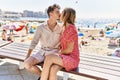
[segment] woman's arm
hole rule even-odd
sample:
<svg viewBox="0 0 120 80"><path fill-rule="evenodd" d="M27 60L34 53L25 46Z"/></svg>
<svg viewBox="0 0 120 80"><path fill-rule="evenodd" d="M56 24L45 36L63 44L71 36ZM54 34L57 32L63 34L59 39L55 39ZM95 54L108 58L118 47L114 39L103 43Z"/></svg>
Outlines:
<svg viewBox="0 0 120 80"><path fill-rule="evenodd" d="M61 53L64 54L70 54L73 50L74 46L74 42L70 42L67 44L67 48L63 50L61 50Z"/></svg>

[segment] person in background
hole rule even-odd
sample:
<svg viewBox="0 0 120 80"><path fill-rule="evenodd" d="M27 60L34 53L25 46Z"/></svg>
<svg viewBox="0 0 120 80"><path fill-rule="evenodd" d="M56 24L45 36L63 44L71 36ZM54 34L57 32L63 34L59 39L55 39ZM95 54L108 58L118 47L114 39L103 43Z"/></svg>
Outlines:
<svg viewBox="0 0 120 80"><path fill-rule="evenodd" d="M100 37L104 37L105 35L105 33L103 29L101 29L99 33L100 35Z"/></svg>
<svg viewBox="0 0 120 80"><path fill-rule="evenodd" d="M4 28L1 35L2 39L2 40L6 41L7 39L7 32Z"/></svg>
<svg viewBox="0 0 120 80"><path fill-rule="evenodd" d="M45 59L42 71L41 80L58 80L57 77L57 73L60 69L65 68L66 71L70 71L76 69L78 67L79 61L80 60L79 57L79 52L78 41L78 37L77 30L74 23L75 23L75 21L76 13L74 9L70 8L65 8L62 13L60 19L62 20L63 24L64 31L63 32L60 38L60 41L61 49L57 55L55 54L50 54L45 57Z"/></svg>
<svg viewBox="0 0 120 80"><path fill-rule="evenodd" d="M60 17L60 10L59 12L60 8L59 5L55 4L50 6L49 6L47 10L47 11L49 18L47 21L48 22L45 22L39 26L38 26L36 30L32 41L25 59L24 64L25 68L30 71L37 74L38 76L39 74L39 76L38 80L40 80L41 72L40 68L36 66L38 65L36 64L43 62L45 58L46 55L51 54L57 54L59 50L59 46L61 31L62 33L62 28L57 22L57 21ZM39 51L35 54L31 55L32 52L35 47L38 44L39 40L41 44L39 45L41 46Z"/></svg>

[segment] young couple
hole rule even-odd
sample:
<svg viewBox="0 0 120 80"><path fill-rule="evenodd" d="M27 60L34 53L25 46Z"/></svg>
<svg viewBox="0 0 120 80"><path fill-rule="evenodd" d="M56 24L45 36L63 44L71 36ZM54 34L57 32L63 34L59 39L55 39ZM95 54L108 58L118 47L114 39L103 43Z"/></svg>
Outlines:
<svg viewBox="0 0 120 80"><path fill-rule="evenodd" d="M24 62L24 65L26 69L30 71L39 75L41 77L37 80L57 80L57 73L60 69L65 68L66 71L69 71L74 69L78 67L79 61L79 54L78 41L78 37L77 30L74 24L75 20L76 14L75 10L71 8L65 8L60 15L60 6L55 4L48 7L47 11L49 18L46 22L37 27L34 37L32 41ZM41 46L39 51L35 54L31 54L33 50L39 41L40 41ZM35 65L37 64L44 61L44 63L43 68L41 73L41 70ZM57 21L59 18L63 23L62 25L58 24Z"/></svg>

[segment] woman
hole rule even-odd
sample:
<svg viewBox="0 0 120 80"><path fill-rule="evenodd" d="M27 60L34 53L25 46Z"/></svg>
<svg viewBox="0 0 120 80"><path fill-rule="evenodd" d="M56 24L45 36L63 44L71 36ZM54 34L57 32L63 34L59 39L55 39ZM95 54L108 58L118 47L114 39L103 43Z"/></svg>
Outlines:
<svg viewBox="0 0 120 80"><path fill-rule="evenodd" d="M44 63L41 77L41 80L57 80L57 75L56 75L58 71L62 68L65 68L66 71L70 71L75 69L75 67L76 69L79 63L79 54L78 41L78 37L77 30L74 24L75 20L76 14L75 10L71 8L67 8L65 9L64 9L61 15L60 19L62 20L63 24L63 26L64 30L62 35L61 36L60 45L61 43L61 49L58 55L47 55Z"/></svg>

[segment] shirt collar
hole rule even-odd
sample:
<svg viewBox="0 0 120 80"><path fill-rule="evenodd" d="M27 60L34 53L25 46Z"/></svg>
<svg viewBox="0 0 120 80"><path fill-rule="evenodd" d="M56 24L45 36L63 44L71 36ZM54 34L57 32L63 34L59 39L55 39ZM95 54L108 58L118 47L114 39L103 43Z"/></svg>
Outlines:
<svg viewBox="0 0 120 80"><path fill-rule="evenodd" d="M46 28L50 30L48 26L48 24L46 20L44 23L45 28ZM54 32L57 28L58 30L59 25L58 21L57 24L54 29Z"/></svg>

